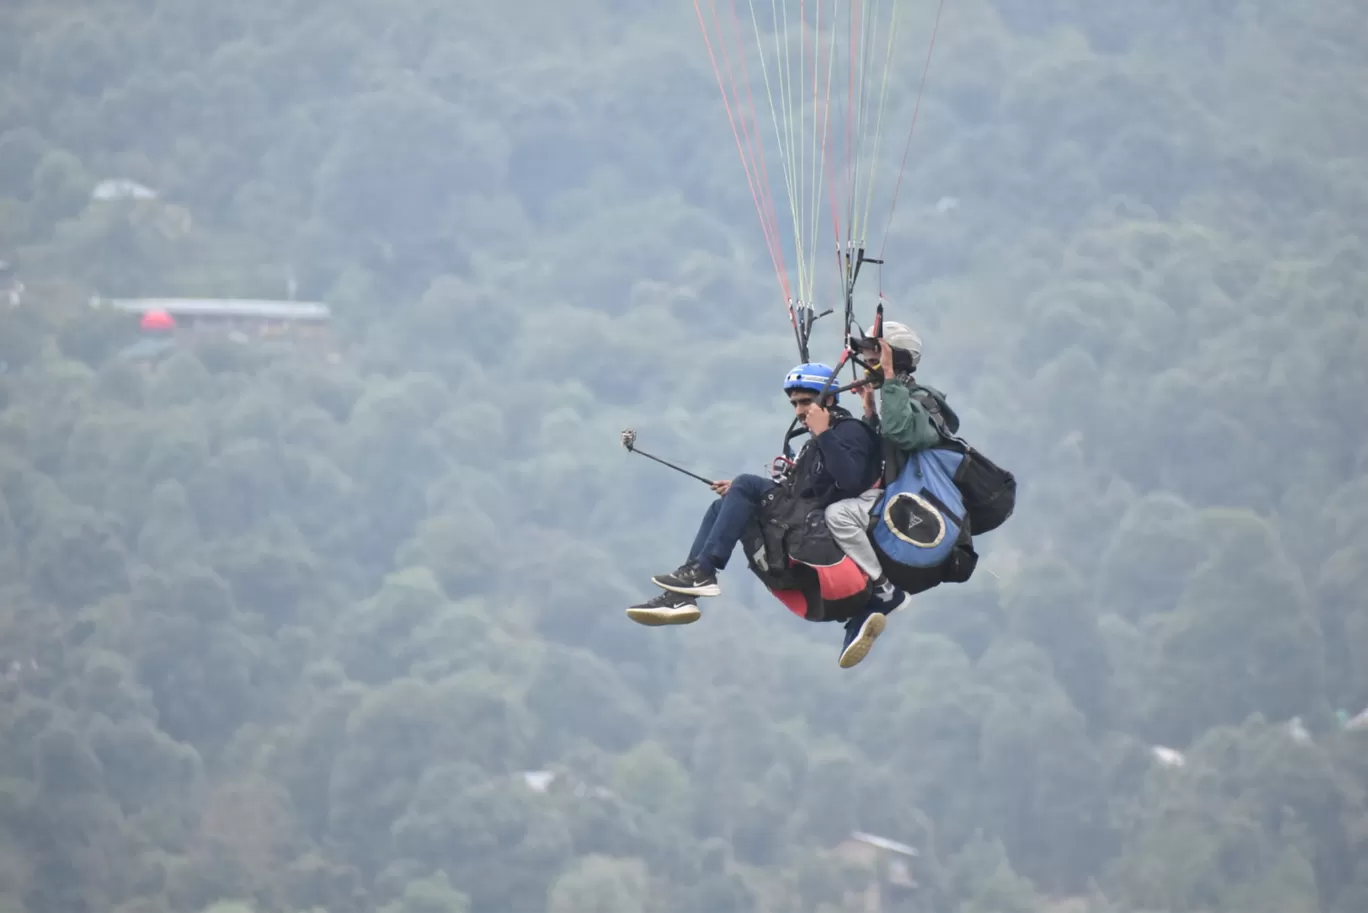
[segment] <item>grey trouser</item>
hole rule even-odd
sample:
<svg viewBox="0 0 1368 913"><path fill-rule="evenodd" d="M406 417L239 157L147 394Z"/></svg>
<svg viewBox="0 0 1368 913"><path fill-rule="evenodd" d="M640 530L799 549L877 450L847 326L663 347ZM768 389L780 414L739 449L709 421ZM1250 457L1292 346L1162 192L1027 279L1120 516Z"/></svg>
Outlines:
<svg viewBox="0 0 1368 913"><path fill-rule="evenodd" d="M868 536L868 529L871 510L882 493L882 489L875 488L865 492L858 497L837 501L826 508L825 519L831 533L846 554L873 580L879 579L883 574L876 552Z"/></svg>

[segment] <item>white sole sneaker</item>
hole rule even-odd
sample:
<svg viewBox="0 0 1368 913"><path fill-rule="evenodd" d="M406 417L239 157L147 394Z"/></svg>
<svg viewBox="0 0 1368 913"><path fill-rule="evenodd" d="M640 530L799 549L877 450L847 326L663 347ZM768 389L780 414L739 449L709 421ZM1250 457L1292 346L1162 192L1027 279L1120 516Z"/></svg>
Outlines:
<svg viewBox="0 0 1368 913"><path fill-rule="evenodd" d="M841 654L839 663L842 668L851 668L863 661L867 656L876 640L882 633L886 625L886 616L879 613L872 613L862 624L857 636Z"/></svg>
<svg viewBox="0 0 1368 913"><path fill-rule="evenodd" d="M714 583L698 587L688 588L667 585L661 582L660 578L652 577L652 583L667 591L683 595L698 597L715 597L720 596L721 592L720 584Z"/></svg>
<svg viewBox="0 0 1368 913"><path fill-rule="evenodd" d="M659 626L688 624L698 621L701 617L701 612L697 606L683 606L673 608L661 607L655 608L633 607L626 610L627 616L633 621L646 626Z"/></svg>

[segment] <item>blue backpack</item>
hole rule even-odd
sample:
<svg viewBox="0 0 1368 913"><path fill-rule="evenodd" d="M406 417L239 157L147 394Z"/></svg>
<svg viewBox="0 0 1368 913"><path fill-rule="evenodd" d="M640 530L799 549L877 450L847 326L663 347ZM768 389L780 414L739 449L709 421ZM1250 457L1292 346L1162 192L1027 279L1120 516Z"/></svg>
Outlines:
<svg viewBox="0 0 1368 913"><path fill-rule="evenodd" d="M886 487L871 512L870 537L889 581L911 593L922 592L944 582L966 582L973 573L978 557L973 547L964 497L955 481L966 454L951 449L936 447L909 454L900 472Z"/></svg>

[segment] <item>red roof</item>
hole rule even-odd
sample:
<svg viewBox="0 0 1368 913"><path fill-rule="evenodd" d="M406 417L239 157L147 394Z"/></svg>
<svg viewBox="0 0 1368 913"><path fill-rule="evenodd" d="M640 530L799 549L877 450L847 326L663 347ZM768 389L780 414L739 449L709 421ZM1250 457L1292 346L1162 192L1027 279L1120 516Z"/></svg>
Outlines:
<svg viewBox="0 0 1368 913"><path fill-rule="evenodd" d="M163 310L153 310L144 314L140 322L141 328L145 330L169 330L174 328L176 323L173 317L167 312Z"/></svg>

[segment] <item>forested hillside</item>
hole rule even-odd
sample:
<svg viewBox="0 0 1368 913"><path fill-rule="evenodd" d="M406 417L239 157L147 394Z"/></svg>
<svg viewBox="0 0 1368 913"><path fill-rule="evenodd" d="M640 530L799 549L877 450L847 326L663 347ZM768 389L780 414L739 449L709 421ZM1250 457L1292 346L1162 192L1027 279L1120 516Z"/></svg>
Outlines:
<svg viewBox="0 0 1368 913"><path fill-rule="evenodd" d="M1359 0L1101 3L1078 0L947 0L880 279L890 312L925 339L922 378L947 393L968 438L1020 478L1017 515L984 539L974 580L918 597L856 670L839 670L840 628L797 620L734 563L698 625L649 630L622 613L682 559L711 496L702 486L621 450L618 432L636 427L642 447L714 477L761 469L791 417L778 389L794 344L690 2L370 0L147 0L127 4L6 0L0 13L0 254L24 286L0 320L0 913L945 913L1363 913L1368 903L1368 647L1368 11ZM331 305L338 357L209 339L148 363L121 357L140 332L129 315L90 306L92 296L298 297ZM924 60L912 54L895 74L888 117L907 124ZM906 0L909 41L924 49L936 2ZM864 856L854 831L912 845L918 856ZM156 196L118 200L94 191L110 179L137 182ZM839 330L819 323L814 357L837 358Z"/></svg>

